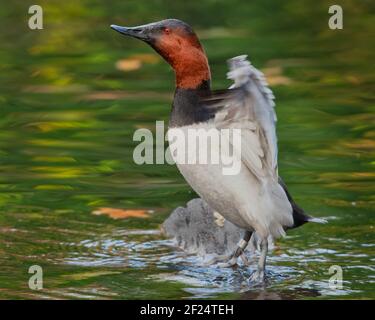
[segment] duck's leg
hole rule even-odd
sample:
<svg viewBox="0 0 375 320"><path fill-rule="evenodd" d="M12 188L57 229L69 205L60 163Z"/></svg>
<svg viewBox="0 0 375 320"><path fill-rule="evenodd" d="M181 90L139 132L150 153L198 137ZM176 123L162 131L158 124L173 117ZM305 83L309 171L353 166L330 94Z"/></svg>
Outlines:
<svg viewBox="0 0 375 320"><path fill-rule="evenodd" d="M233 256L235 258L241 257L242 259L246 259L246 256L244 255L244 251L246 248L249 242L252 235L252 232L248 231L245 231L243 238L244 239L241 239L235 252ZM245 264L246 263L248 262L244 260Z"/></svg>
<svg viewBox="0 0 375 320"><path fill-rule="evenodd" d="M263 282L265 279L265 273L266 259L268 251L268 242L267 238L263 238L260 243L261 254L258 263L258 269L251 275L250 280L252 282Z"/></svg>
<svg viewBox="0 0 375 320"><path fill-rule="evenodd" d="M243 260L244 264L248 265L248 261L244 253L244 251L246 248L248 244L251 237L252 233L251 231L245 231L243 238L240 240L236 249L233 254L229 256L229 260L228 262L219 264L220 267L230 267L236 265L239 257Z"/></svg>

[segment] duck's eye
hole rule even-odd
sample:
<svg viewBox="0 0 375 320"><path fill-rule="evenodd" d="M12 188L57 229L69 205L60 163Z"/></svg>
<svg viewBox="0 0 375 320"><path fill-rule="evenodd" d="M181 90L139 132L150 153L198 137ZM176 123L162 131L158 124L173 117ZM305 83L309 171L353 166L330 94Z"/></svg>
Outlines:
<svg viewBox="0 0 375 320"><path fill-rule="evenodd" d="M169 28L165 27L163 30L164 34L170 34L170 32L171 32Z"/></svg>

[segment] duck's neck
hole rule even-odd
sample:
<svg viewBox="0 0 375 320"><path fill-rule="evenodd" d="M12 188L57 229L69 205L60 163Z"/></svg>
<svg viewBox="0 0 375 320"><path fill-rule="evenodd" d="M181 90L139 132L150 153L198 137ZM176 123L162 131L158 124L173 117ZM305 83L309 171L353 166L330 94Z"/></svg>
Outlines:
<svg viewBox="0 0 375 320"><path fill-rule="evenodd" d="M211 80L211 75L207 57L202 47L193 47L188 50L184 50L183 54L179 53L176 57L172 57L171 61L172 66L175 71L176 83L176 87L182 89L198 89Z"/></svg>
<svg viewBox="0 0 375 320"><path fill-rule="evenodd" d="M190 125L196 123L206 121L212 117L202 105L200 97L210 92L211 75L207 57L202 47L199 45L194 47L187 47L181 54L181 52L169 55L169 61L175 71L176 83L176 88L169 126L171 127Z"/></svg>
<svg viewBox="0 0 375 320"><path fill-rule="evenodd" d="M201 97L209 93L211 89L210 88L210 80L203 80L196 88L188 89L177 87L175 93L172 108L169 125L169 127L178 127L191 125L207 121L214 116L210 110L204 107L201 102Z"/></svg>

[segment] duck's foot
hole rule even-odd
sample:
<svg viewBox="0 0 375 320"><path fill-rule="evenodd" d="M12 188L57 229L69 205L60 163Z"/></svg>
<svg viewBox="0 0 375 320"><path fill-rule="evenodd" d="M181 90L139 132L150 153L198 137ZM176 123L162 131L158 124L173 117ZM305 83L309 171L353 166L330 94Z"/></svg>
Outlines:
<svg viewBox="0 0 375 320"><path fill-rule="evenodd" d="M248 231L246 231L243 238L238 244L238 246L234 253L231 255L227 262L219 264L219 267L230 267L237 266L239 258L240 258L245 266L247 266L250 264L248 259L245 254L245 250L251 237L252 233Z"/></svg>
<svg viewBox="0 0 375 320"><path fill-rule="evenodd" d="M265 239L262 239L260 244L261 250L261 254L259 259L258 266L257 270L251 275L249 281L253 284L265 284L266 280L265 274L266 260L267 253L268 249L268 242L267 238L263 238Z"/></svg>
<svg viewBox="0 0 375 320"><path fill-rule="evenodd" d="M234 252L234 253L227 255L222 255L216 256L208 260L206 260L204 264L207 265L218 264L219 267L232 267L236 266L239 258L241 259L244 265L249 265L249 262L244 252L246 247L247 247L249 241L252 233L248 231L246 231L243 238L238 244L238 246Z"/></svg>
<svg viewBox="0 0 375 320"><path fill-rule="evenodd" d="M208 266L219 263L221 262L230 260L232 257L231 253L230 255L226 254L228 255L216 255L212 257L208 258L210 259L205 259L204 264L204 266Z"/></svg>
<svg viewBox="0 0 375 320"><path fill-rule="evenodd" d="M238 265L238 260L241 259L244 265L248 266L250 264L249 261L244 252L244 249L238 247L234 254L232 254L228 260L228 261L221 263L218 264L218 266L224 268L229 267L233 267Z"/></svg>
<svg viewBox="0 0 375 320"><path fill-rule="evenodd" d="M203 266L208 266L216 264L220 267L234 267L234 266L238 265L238 260L241 259L244 265L248 265L250 264L248 259L243 251L239 252L237 249L236 252L232 254L226 255L217 255L208 259L205 260Z"/></svg>
<svg viewBox="0 0 375 320"><path fill-rule="evenodd" d="M219 267L233 267L238 265L238 260L241 259L244 265L249 265L249 261L244 252L249 240L251 233L246 232L244 238L239 243L237 248L234 252L234 253L227 255L222 255L216 256L208 260L206 260L204 264L207 265L218 264Z"/></svg>
<svg viewBox="0 0 375 320"><path fill-rule="evenodd" d="M250 276L249 281L252 284L264 284L266 282L266 278L265 273L264 271L257 270Z"/></svg>

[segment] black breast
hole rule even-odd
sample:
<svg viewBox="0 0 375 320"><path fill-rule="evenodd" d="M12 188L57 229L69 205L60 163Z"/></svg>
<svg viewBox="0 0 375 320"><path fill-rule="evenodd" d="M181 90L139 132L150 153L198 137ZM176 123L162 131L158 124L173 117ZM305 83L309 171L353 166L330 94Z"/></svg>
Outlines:
<svg viewBox="0 0 375 320"><path fill-rule="evenodd" d="M176 89L173 104L169 123L169 127L179 127L207 121L212 118L213 118L215 114L215 110L205 107L201 102L201 97L210 93L210 85L209 81L204 81L198 88L194 89L188 89L178 88Z"/></svg>

